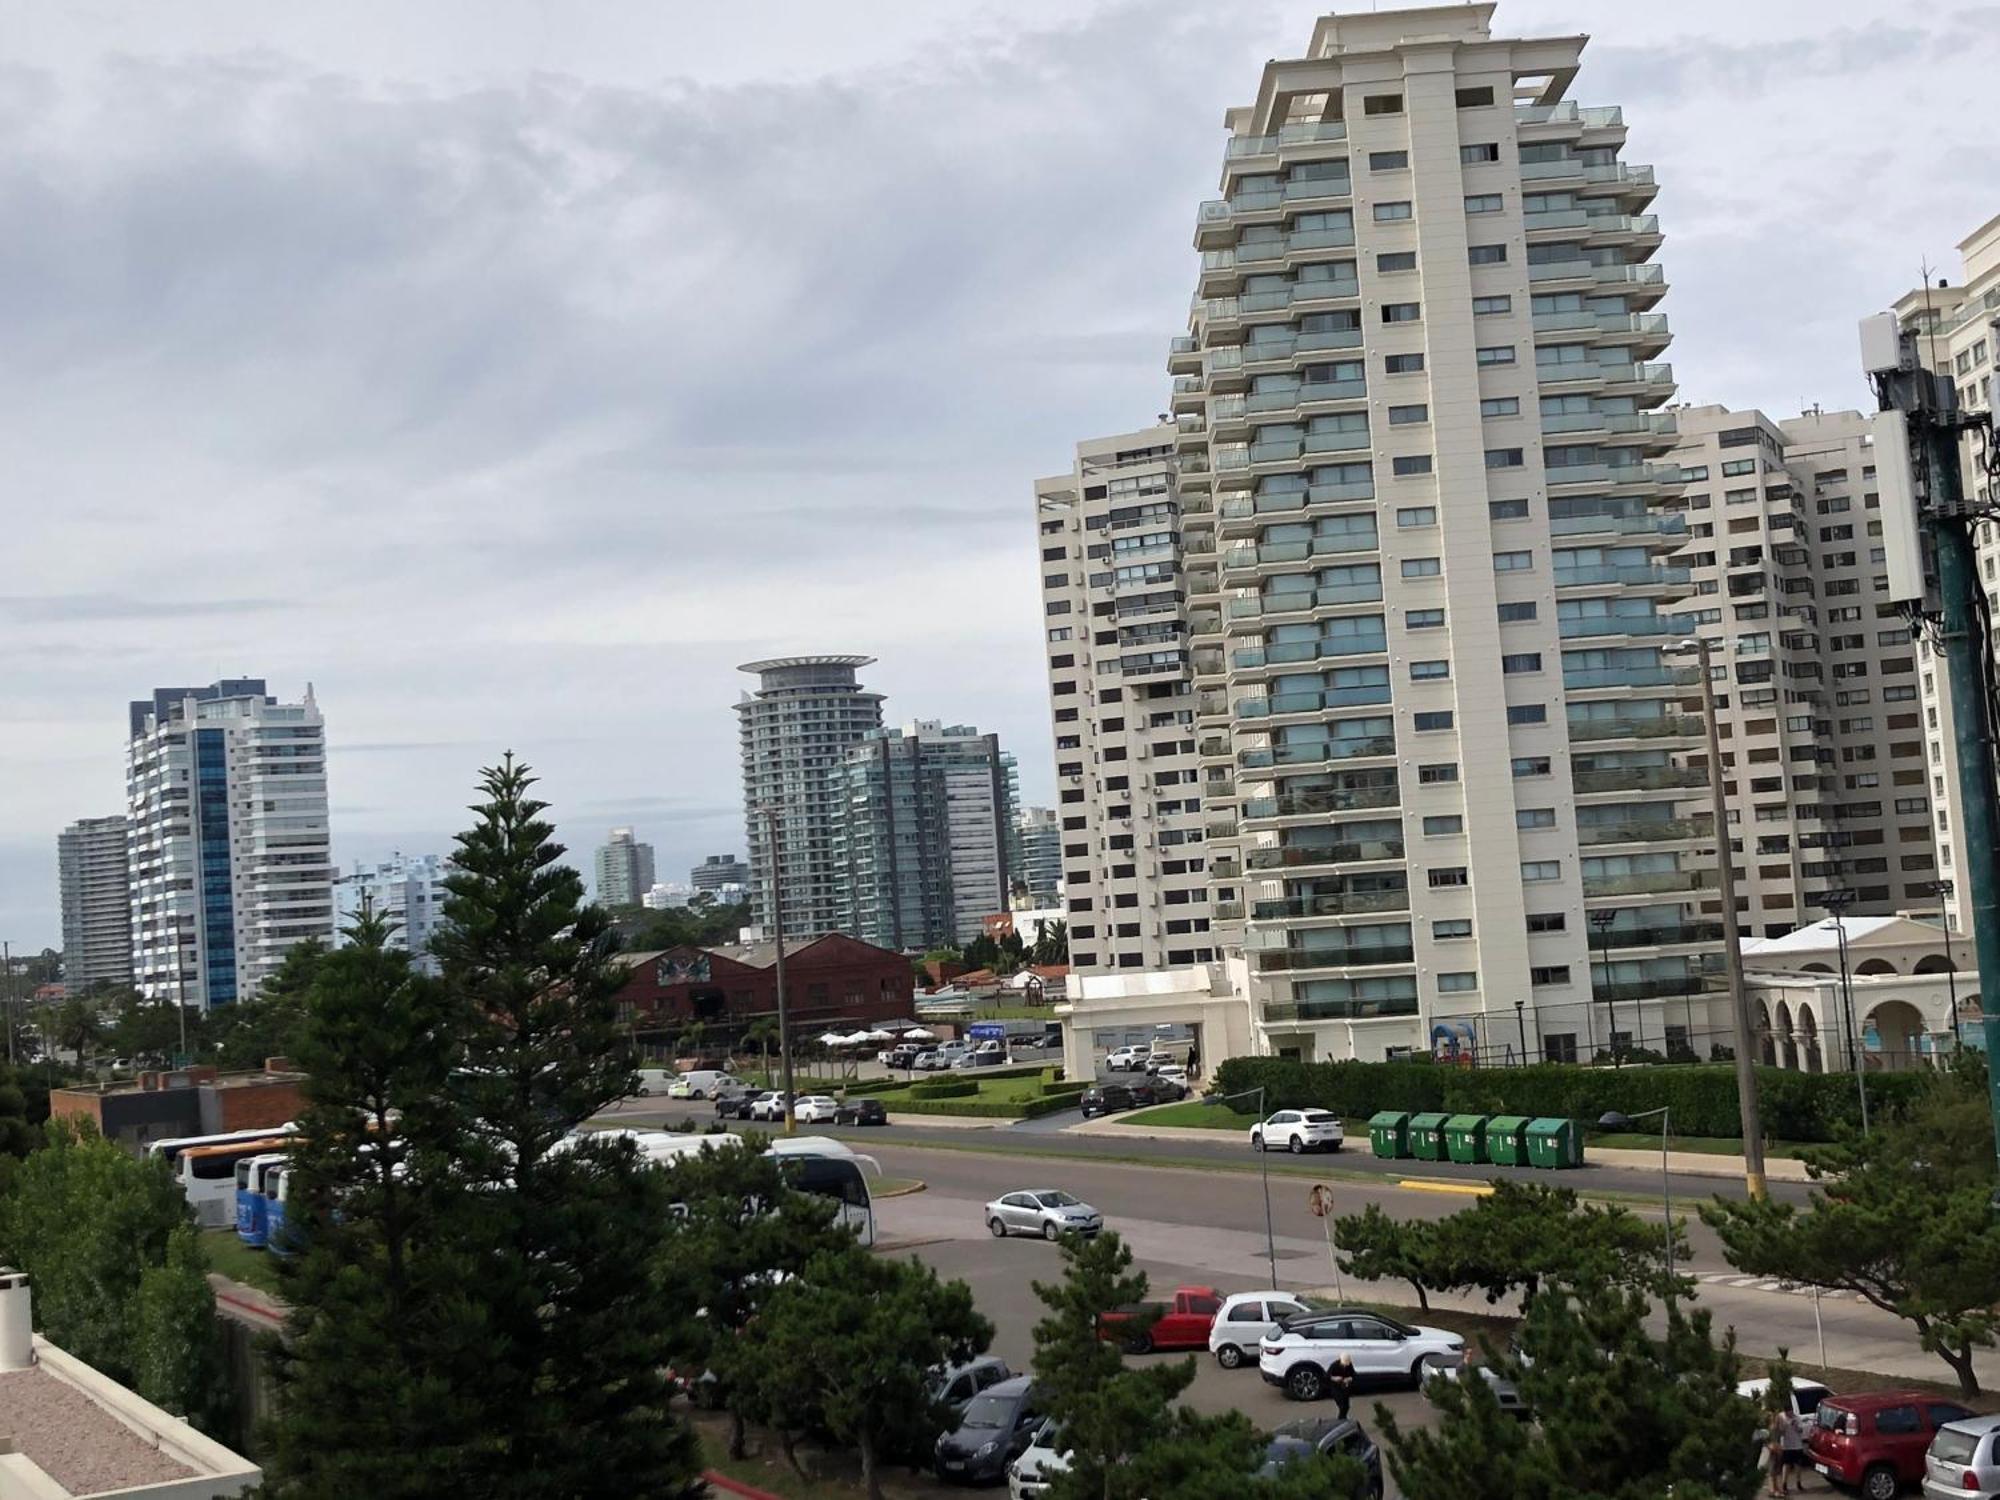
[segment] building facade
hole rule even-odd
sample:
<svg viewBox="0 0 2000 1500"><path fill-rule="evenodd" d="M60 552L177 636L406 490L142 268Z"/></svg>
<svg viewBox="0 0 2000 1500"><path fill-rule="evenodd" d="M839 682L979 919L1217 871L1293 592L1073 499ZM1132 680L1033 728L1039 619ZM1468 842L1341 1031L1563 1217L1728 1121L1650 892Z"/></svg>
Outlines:
<svg viewBox="0 0 2000 1500"><path fill-rule="evenodd" d="M295 944L312 938L330 944L334 935L333 876L329 839L324 722L310 685L299 703L281 703L260 679L226 679L205 687L161 689L130 705L127 755L128 841L135 984L146 998L213 1008L253 994Z"/></svg>
<svg viewBox="0 0 2000 1500"><path fill-rule="evenodd" d="M1183 559L1212 910L1245 911L1242 944L1253 1013L1272 1051L1375 1058L1450 1040L1486 1054L1589 1055L1623 1040L1685 1048L1716 945L1694 909L1713 879L1699 723L1684 707L1693 675L1668 652L1687 632L1688 573L1662 562L1685 538L1685 520L1665 508L1676 481L1662 268L1652 169L1626 161L1622 113L1569 100L1585 38L1496 38L1488 4L1324 17L1304 57L1267 64L1253 105L1230 111L1221 198L1201 205L1195 228L1202 265L1188 333L1171 350Z"/></svg>
<svg viewBox="0 0 2000 1500"><path fill-rule="evenodd" d="M1957 286L1941 285L1909 292L1894 305L1905 329L1921 333L1917 353L1927 368L1952 375L1961 409L1992 413L1994 372L2000 357L2000 216L1993 217L1959 244L1963 270ZM1929 802L1941 877L1951 885L1943 900L1955 930L1965 931L1970 893L1965 848L1956 831L1963 825L1952 709L1942 661L1922 638L1917 643L1920 693L1926 728ZM1993 526L1984 526L1977 537L1977 568L1991 616L2000 620L2000 539ZM1978 470L1968 450L1961 477L1967 501L1990 504L2000 499L1990 478Z"/></svg>
<svg viewBox="0 0 2000 1500"><path fill-rule="evenodd" d="M706 856L702 863L691 870L688 882L694 892L720 892L729 887L742 888L749 884L749 866L743 861L732 854Z"/></svg>
<svg viewBox="0 0 2000 1500"><path fill-rule="evenodd" d="M128 821L124 816L80 819L58 834L58 858L65 990L71 994L80 994L99 986L130 986L133 978L130 885L127 859Z"/></svg>
<svg viewBox="0 0 2000 1500"><path fill-rule="evenodd" d="M1014 833L1015 867L1012 881L1013 905L1032 908L1060 906L1062 890L1062 843L1059 819L1054 809L1042 807L1025 807L1017 814Z"/></svg>
<svg viewBox="0 0 2000 1500"><path fill-rule="evenodd" d="M777 1014L775 947L769 942L704 949L688 947L618 956L628 975L617 997L621 1023L632 1025L643 1041L647 1029L673 1030L692 1022L705 1028L704 1044L710 1048L738 1045L749 1022ZM796 1036L810 1035L835 1022L866 1023L910 1018L913 1010L914 970L907 956L835 933L786 949L788 1015Z"/></svg>
<svg viewBox="0 0 2000 1500"><path fill-rule="evenodd" d="M1225 881L1212 906L1204 777L1197 755L1176 428L1166 424L1080 443L1070 473L1036 481L1035 493L1057 781L1060 865L1073 969L1082 974L1185 966L1214 959L1221 936L1212 926L1222 915L1241 918L1233 887ZM1226 778L1227 766L1219 763L1209 776Z"/></svg>
<svg viewBox="0 0 2000 1500"><path fill-rule="evenodd" d="M1812 412L1778 423L1759 412L1707 406L1677 412L1689 542L1673 561L1689 567L1697 590L1695 629L1711 643L1725 785L1737 862L1739 914L1746 936L1773 939L1819 920L1830 894L1841 893L1853 915L1884 916L1934 903L1936 864L1931 838L1923 717L1912 631L1893 606L1880 601L1875 579L1884 572L1879 506L1867 419L1857 412ZM1719 897L1709 892L1701 912L1720 918Z"/></svg>
<svg viewBox="0 0 2000 1500"><path fill-rule="evenodd" d="M656 872L654 850L650 844L637 841L631 828L615 828L610 831L609 841L595 851L595 889L598 904L612 908L637 907L654 885Z"/></svg>
<svg viewBox="0 0 2000 1500"><path fill-rule="evenodd" d="M875 659L857 655L818 655L778 658L744 664L739 670L758 675L758 685L737 703L752 908L761 930L772 926L772 845L774 831L781 868L784 931L795 938L839 930L846 919L845 869L836 846L844 757L848 748L882 726L881 695L862 688L855 673Z"/></svg>
<svg viewBox="0 0 2000 1500"><path fill-rule="evenodd" d="M966 942L980 935L985 918L1008 907L1017 793L1015 764L993 734L921 720L905 728L874 731L846 751L840 773L840 803L834 832L848 906L842 930L878 946L913 952Z"/></svg>
<svg viewBox="0 0 2000 1500"><path fill-rule="evenodd" d="M344 944L344 932L366 903L377 914L389 918L395 926L390 945L416 954L415 967L421 972L435 976L441 968L429 948L444 919L444 907L449 895L444 883L453 868L448 858L434 854L410 857L394 854L387 860L373 865L357 863L351 872L338 876L335 889L339 939Z"/></svg>

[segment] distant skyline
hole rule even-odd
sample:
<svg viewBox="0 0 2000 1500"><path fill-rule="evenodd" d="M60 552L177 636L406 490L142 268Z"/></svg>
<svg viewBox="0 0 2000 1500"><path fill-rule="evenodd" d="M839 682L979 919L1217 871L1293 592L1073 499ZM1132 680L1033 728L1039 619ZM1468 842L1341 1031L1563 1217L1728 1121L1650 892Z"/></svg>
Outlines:
<svg viewBox="0 0 2000 1500"><path fill-rule="evenodd" d="M921 716L990 728L1019 760L1024 803L1054 800L1030 484L1066 468L1076 439L1144 425L1167 406L1166 341L1185 327L1196 203L1215 194L1224 118L1268 57L1299 54L1322 7L1271 0L871 0L865 25L839 7L439 0L418 10L380 0L56 7L0 0L8 47L0 72L0 333L8 582L0 593L0 932L19 952L59 944L55 835L69 821L121 812L124 704L156 685L254 673L290 697L312 681L328 718L334 852L339 863L450 849L480 770L510 748L537 768L579 870L611 826L636 826L672 873L740 843L735 663L788 652L867 652L892 723ZM2000 158L1978 130L1910 131L1985 98L2000 58L2000 8L1887 13L1860 0L1645 7L1527 0L1499 5L1498 31L1594 31L1574 98L1627 106L1632 161L1656 163L1681 395L1773 414L1864 404L1853 322L1916 283L1923 263L1956 278L1955 243L2000 208Z"/></svg>

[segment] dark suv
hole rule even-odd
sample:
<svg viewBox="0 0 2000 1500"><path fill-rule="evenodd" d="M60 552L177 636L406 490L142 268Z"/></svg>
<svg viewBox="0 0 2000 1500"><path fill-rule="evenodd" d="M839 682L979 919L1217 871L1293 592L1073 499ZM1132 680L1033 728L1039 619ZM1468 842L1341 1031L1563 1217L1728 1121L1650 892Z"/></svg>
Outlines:
<svg viewBox="0 0 2000 1500"><path fill-rule="evenodd" d="M1377 1500L1385 1493L1379 1448L1353 1418L1312 1417L1288 1422L1275 1429L1267 1445L1264 1462L1259 1472L1262 1477L1275 1477L1291 1464L1318 1454L1350 1458L1360 1465L1365 1475L1366 1494Z"/></svg>
<svg viewBox="0 0 2000 1500"><path fill-rule="evenodd" d="M1085 1091L1080 1100L1081 1112L1086 1119L1102 1114L1134 1108L1136 1102L1131 1088L1121 1084L1094 1084Z"/></svg>

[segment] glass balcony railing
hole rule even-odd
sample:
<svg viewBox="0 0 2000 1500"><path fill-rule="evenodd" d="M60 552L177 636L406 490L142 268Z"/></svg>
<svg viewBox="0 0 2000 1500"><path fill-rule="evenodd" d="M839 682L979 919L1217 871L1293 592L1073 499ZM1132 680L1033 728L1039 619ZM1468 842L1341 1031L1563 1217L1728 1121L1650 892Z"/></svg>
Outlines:
<svg viewBox="0 0 2000 1500"><path fill-rule="evenodd" d="M1580 878L1585 898L1694 891L1706 888L1715 883L1711 872L1695 870L1663 870L1613 875L1584 875Z"/></svg>
<svg viewBox="0 0 2000 1500"><path fill-rule="evenodd" d="M1597 585L1619 585L1639 587L1685 587L1691 583L1691 570L1685 567L1629 565L1590 565L1554 569L1553 576L1557 588Z"/></svg>
<svg viewBox="0 0 2000 1500"><path fill-rule="evenodd" d="M1567 727L1572 741L1633 738L1694 737L1702 734L1703 726L1698 718L1671 715L1647 717L1621 718L1588 718L1571 720Z"/></svg>
<svg viewBox="0 0 2000 1500"><path fill-rule="evenodd" d="M1586 690L1631 687L1692 686L1699 684L1699 668L1637 664L1594 668L1564 668L1564 690Z"/></svg>
<svg viewBox="0 0 2000 1500"><path fill-rule="evenodd" d="M1261 1013L1266 1023L1307 1022L1321 1020L1345 1020L1418 1015L1419 1003L1415 995L1391 997L1343 1000L1269 1001L1262 1006Z"/></svg>
<svg viewBox="0 0 2000 1500"><path fill-rule="evenodd" d="M1263 698L1245 698L1237 700L1233 707L1237 717L1249 718L1320 711L1327 709L1388 704L1391 700L1391 689L1387 682L1383 684L1278 694Z"/></svg>
<svg viewBox="0 0 2000 1500"><path fill-rule="evenodd" d="M1224 555L1223 567L1234 569L1251 568L1262 565L1296 563L1318 557L1347 556L1357 553L1371 553L1379 550L1379 541L1372 533L1360 533L1351 535L1329 535L1300 540L1242 544L1233 547Z"/></svg>
<svg viewBox="0 0 2000 1500"><path fill-rule="evenodd" d="M1413 962L1413 948L1407 944L1375 945L1305 949L1287 949L1260 952L1255 955L1257 970L1263 973L1405 964Z"/></svg>
<svg viewBox="0 0 2000 1500"><path fill-rule="evenodd" d="M1692 921L1683 923L1633 927L1613 926L1593 935L1594 950L1715 942L1722 941L1724 930L1722 922Z"/></svg>
<svg viewBox="0 0 2000 1500"><path fill-rule="evenodd" d="M1599 1002L1664 998L1702 994L1707 987L1699 974L1691 973L1682 977L1636 980L1611 983L1593 982L1591 992L1593 999Z"/></svg>
<svg viewBox="0 0 2000 1500"><path fill-rule="evenodd" d="M1312 816L1398 806L1400 800L1398 788L1394 785L1329 788L1290 793L1269 797L1246 799L1239 807L1240 814L1245 820L1301 816Z"/></svg>
<svg viewBox="0 0 2000 1500"><path fill-rule="evenodd" d="M1579 846L1589 846L1640 842L1685 841L1713 837L1713 822L1708 819L1656 819L1621 823L1580 823L1577 830Z"/></svg>
<svg viewBox="0 0 2000 1500"><path fill-rule="evenodd" d="M1692 617L1684 615L1667 616L1653 615L1606 615L1559 619L1559 638L1574 639L1607 636L1686 636L1692 628Z"/></svg>
<svg viewBox="0 0 2000 1500"><path fill-rule="evenodd" d="M1320 659L1384 653L1387 649L1385 636L1325 636L1316 641L1286 642L1238 649L1230 655L1231 665L1239 669L1251 670L1272 666L1301 663Z"/></svg>
<svg viewBox="0 0 2000 1500"><path fill-rule="evenodd" d="M1638 514L1611 514L1552 516L1548 522L1551 536L1607 534L1616 535L1656 535L1666 538L1684 538L1689 534L1686 517L1660 512L1646 512Z"/></svg>
<svg viewBox="0 0 2000 1500"><path fill-rule="evenodd" d="M1701 769L1665 766L1636 766L1593 770L1574 770L1572 774L1573 790L1579 794L1627 791L1666 790L1686 788L1705 788L1708 783L1706 771Z"/></svg>
<svg viewBox="0 0 2000 1500"><path fill-rule="evenodd" d="M1247 769L1318 764L1356 758L1394 755L1396 742L1393 735L1355 737L1240 751L1238 764Z"/></svg>
<svg viewBox="0 0 2000 1500"><path fill-rule="evenodd" d="M1553 123L1576 123L1588 128L1607 128L1622 125L1622 111L1618 106L1596 107L1582 107L1571 100L1548 105L1515 105L1517 124L1530 125Z"/></svg>
<svg viewBox="0 0 2000 1500"><path fill-rule="evenodd" d="M1252 902L1251 914L1258 920L1298 919L1407 911L1412 908L1408 889L1401 890L1336 892Z"/></svg>
<svg viewBox="0 0 2000 1500"><path fill-rule="evenodd" d="M1244 851L1245 869L1253 871L1276 871L1335 866L1369 860L1399 860L1405 858L1405 843L1400 838L1260 848ZM1397 893L1407 900L1407 892Z"/></svg>

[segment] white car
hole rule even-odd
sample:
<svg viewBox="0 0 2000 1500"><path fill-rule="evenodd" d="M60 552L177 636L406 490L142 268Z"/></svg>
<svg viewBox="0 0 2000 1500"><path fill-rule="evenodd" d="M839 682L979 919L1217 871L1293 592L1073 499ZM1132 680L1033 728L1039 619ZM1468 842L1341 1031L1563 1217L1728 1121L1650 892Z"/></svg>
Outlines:
<svg viewBox="0 0 2000 1500"><path fill-rule="evenodd" d="M795 1101L793 1112L795 1123L802 1124L836 1123L839 1103L830 1096L808 1095Z"/></svg>
<svg viewBox="0 0 2000 1500"><path fill-rule="evenodd" d="M1044 1420L1031 1439L1030 1444L1007 1468L1009 1500L1040 1500L1048 1493L1052 1476L1070 1470L1070 1452L1061 1446L1060 1431L1054 1418Z"/></svg>
<svg viewBox="0 0 2000 1500"><path fill-rule="evenodd" d="M1340 1151L1344 1142L1344 1129L1340 1118L1328 1111L1313 1109L1287 1109L1277 1111L1249 1130L1249 1143L1254 1150L1285 1149L1296 1155L1310 1150Z"/></svg>
<svg viewBox="0 0 2000 1500"><path fill-rule="evenodd" d="M1108 1053L1104 1065L1105 1071L1122 1072L1143 1070L1151 1055L1149 1046L1131 1045L1117 1048Z"/></svg>
<svg viewBox="0 0 2000 1500"><path fill-rule="evenodd" d="M1408 1325L1366 1310L1336 1309L1296 1318L1260 1344L1259 1369L1265 1382L1281 1387L1293 1400L1320 1400L1331 1389L1329 1371L1335 1360L1345 1355L1358 1379L1399 1379L1413 1382L1420 1388L1431 1372L1465 1363L1465 1341L1461 1336L1436 1328Z"/></svg>
<svg viewBox="0 0 2000 1500"><path fill-rule="evenodd" d="M768 1091L759 1095L751 1104L749 1110L749 1118L753 1120L776 1121L782 1120L784 1116L784 1094L780 1091Z"/></svg>
<svg viewBox="0 0 2000 1500"><path fill-rule="evenodd" d="M637 1097L649 1097L655 1095L668 1094L678 1077L672 1070L656 1068L642 1068L637 1070L638 1086L636 1091Z"/></svg>
<svg viewBox="0 0 2000 1500"><path fill-rule="evenodd" d="M699 1100L714 1096L718 1091L741 1087L741 1081L724 1070L694 1070L676 1079L666 1090L670 1098Z"/></svg>
<svg viewBox="0 0 2000 1500"><path fill-rule="evenodd" d="M1153 1069L1153 1075L1158 1079L1168 1081L1178 1086L1184 1093L1192 1091L1193 1086L1185 1066L1175 1063L1169 1063Z"/></svg>
<svg viewBox="0 0 2000 1500"><path fill-rule="evenodd" d="M1309 1313L1309 1309L1297 1299L1276 1292L1262 1291L1234 1294L1226 1297L1212 1324L1207 1347L1224 1369L1235 1369L1258 1356L1262 1343L1278 1334L1282 1320Z"/></svg>

